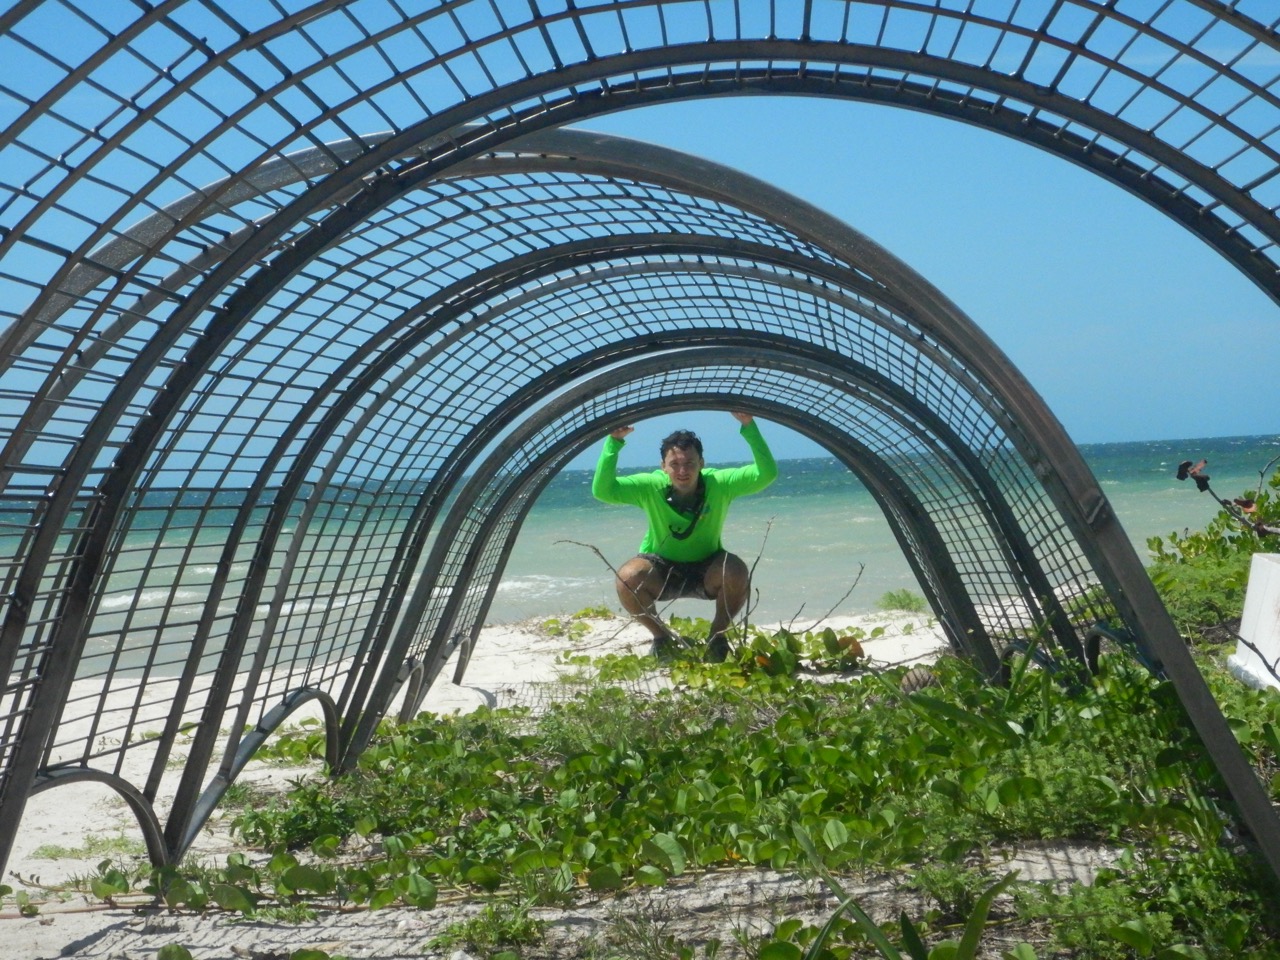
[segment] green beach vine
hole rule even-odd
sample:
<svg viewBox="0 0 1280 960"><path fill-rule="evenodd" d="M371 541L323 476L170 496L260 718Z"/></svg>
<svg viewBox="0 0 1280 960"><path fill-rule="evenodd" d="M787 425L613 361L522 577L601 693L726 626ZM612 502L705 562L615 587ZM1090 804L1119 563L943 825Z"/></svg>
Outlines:
<svg viewBox="0 0 1280 960"><path fill-rule="evenodd" d="M218 910L284 919L319 911L407 906L428 910L461 897L493 904L489 917L451 930L452 943L487 930L489 950L537 958L538 927L526 910L663 885L708 871L769 869L822 875L836 896L846 881L888 876L913 911L876 923L850 898L822 925L783 921L751 948L760 960L880 956L932 960L961 957L1206 957L1267 956L1277 932L1266 877L1235 839L1226 799L1170 688L1124 658L1107 660L1094 685L1068 690L1046 670L1019 670L1013 687L991 686L960 660L945 657L934 667L935 685L908 695L898 688L904 667L876 673L848 653L847 636L781 634L745 637L727 664L707 665L690 658L669 665L677 686L643 698L609 680L655 669L649 657L606 657L597 662L598 682L539 715L510 707L384 726L354 772L340 778L302 781L286 796L242 810L235 827L248 848L219 866L128 872L104 860L94 890L119 902L140 894L175 910ZM1092 884L1055 885L1000 870L1005 853L1050 842L1072 843L1110 854ZM1275 697L1241 696L1224 702L1253 762L1274 772L1280 714ZM825 683L816 667L845 675ZM287 734L273 749L293 755Z"/></svg>

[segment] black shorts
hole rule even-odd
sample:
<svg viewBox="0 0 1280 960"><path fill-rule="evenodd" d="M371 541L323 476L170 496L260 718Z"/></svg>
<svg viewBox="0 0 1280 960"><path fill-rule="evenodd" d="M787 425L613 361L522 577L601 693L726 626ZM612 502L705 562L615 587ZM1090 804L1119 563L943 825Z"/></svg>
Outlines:
<svg viewBox="0 0 1280 960"><path fill-rule="evenodd" d="M657 600L664 601L686 598L711 599L706 592L705 583L706 573L714 563L722 562L726 554L724 550L720 550L702 560L693 562L680 562L667 559L652 553L644 553L639 555L649 562L656 573L663 578L663 586Z"/></svg>

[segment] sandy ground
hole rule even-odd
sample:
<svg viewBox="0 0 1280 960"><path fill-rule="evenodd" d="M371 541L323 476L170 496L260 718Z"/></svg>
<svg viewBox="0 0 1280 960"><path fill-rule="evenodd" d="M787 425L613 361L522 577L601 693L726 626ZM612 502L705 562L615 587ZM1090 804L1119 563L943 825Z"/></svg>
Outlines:
<svg viewBox="0 0 1280 960"><path fill-rule="evenodd" d="M199 960L271 960L303 945L351 957L435 956L422 948L432 932L475 905L442 905L431 911L399 909L329 915L299 926L239 922L223 916L202 917L136 913L129 909L108 908L79 894L55 896L45 888L69 877L91 874L104 854L84 850L90 838L138 838L137 828L122 801L103 787L73 786L53 789L31 799L3 881L41 901L37 917L20 917L10 895L0 911L0 956L20 960L69 956L115 960L149 957L167 943L181 943ZM591 621L591 632L576 640L550 635L536 623L485 628L461 685L451 684L452 664L448 665L427 697L425 709L437 713L472 710L480 705L537 704L565 694L563 653L647 652L647 637L639 627L620 620ZM728 876L714 876L649 895L640 908L663 915L690 915L695 908L723 914L726 922L747 923L753 899L795 915L805 903L818 912L831 909L823 894L799 878L746 871ZM838 632L886 625L886 634L863 644L873 665L886 666L932 660L947 648L939 628L919 617L875 615L827 621ZM220 858L235 847L215 815L192 854ZM250 765L243 777L282 784L306 772L263 765ZM611 909L605 903L583 908L600 920ZM1076 859L1068 853L1061 858L1060 869L1070 873ZM568 917L569 925L588 923L588 919ZM56 848L64 848L61 856L49 855Z"/></svg>

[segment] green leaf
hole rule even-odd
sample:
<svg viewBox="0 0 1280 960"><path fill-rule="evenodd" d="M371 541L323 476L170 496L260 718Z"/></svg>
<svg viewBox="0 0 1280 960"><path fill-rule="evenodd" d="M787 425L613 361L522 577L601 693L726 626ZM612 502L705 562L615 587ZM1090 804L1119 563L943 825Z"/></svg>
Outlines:
<svg viewBox="0 0 1280 960"><path fill-rule="evenodd" d="M794 944L783 941L774 940L763 946L756 955L759 960L802 960L804 955L799 947Z"/></svg>
<svg viewBox="0 0 1280 960"><path fill-rule="evenodd" d="M792 917L777 924L773 931L773 935L776 940L790 940L804 928L804 923L801 919Z"/></svg>
<svg viewBox="0 0 1280 960"><path fill-rule="evenodd" d="M849 831L842 821L833 818L827 820L823 826L822 835L824 842L830 850L835 850L843 846L849 840Z"/></svg>
<svg viewBox="0 0 1280 960"><path fill-rule="evenodd" d="M186 947L180 944L166 944L157 951L156 960L192 960L192 955Z"/></svg>
<svg viewBox="0 0 1280 960"><path fill-rule="evenodd" d="M1030 944L1023 942L1017 945L1013 950L1005 952L1002 956L1002 960L1038 960L1037 954Z"/></svg>
<svg viewBox="0 0 1280 960"><path fill-rule="evenodd" d="M394 890L406 904L423 909L433 909L437 900L437 886L421 874L411 873L396 879L393 884Z"/></svg>
<svg viewBox="0 0 1280 960"><path fill-rule="evenodd" d="M930 785L930 789L934 792L946 797L954 802L958 802L961 796L961 789L959 785L953 781L946 779L936 779Z"/></svg>
<svg viewBox="0 0 1280 960"><path fill-rule="evenodd" d="M998 789L999 799L1003 805L1010 806L1020 800L1036 798L1043 795L1043 783L1037 778L1029 776L1010 777L1001 784Z"/></svg>
<svg viewBox="0 0 1280 960"><path fill-rule="evenodd" d="M376 910L384 908L396 903L399 898L393 890L389 889L383 889L374 893L369 900L369 906L371 910Z"/></svg>
<svg viewBox="0 0 1280 960"><path fill-rule="evenodd" d="M312 842L311 847L312 852L318 857L327 859L336 857L341 843L341 838L331 834L318 837Z"/></svg>
<svg viewBox="0 0 1280 960"><path fill-rule="evenodd" d="M990 908L996 896L1014 881L1018 871L1012 871L985 890L975 903L973 910L965 925L965 929L956 954L957 960L974 960L979 949L981 936L985 926Z"/></svg>
<svg viewBox="0 0 1280 960"><path fill-rule="evenodd" d="M1016 733L1005 724L978 713L972 712L958 706L921 693L913 693L907 699L932 726L946 737L956 743L969 746L974 732L984 732L1001 744L1013 747L1019 739Z"/></svg>
<svg viewBox="0 0 1280 960"><path fill-rule="evenodd" d="M1114 926L1108 931L1109 935L1131 947L1144 956L1149 956L1154 948L1153 938L1141 919L1127 921Z"/></svg>
<svg viewBox="0 0 1280 960"><path fill-rule="evenodd" d="M643 865L635 870L634 876L637 882L644 885L655 886L661 886L665 884L668 876L660 869L651 865Z"/></svg>
<svg viewBox="0 0 1280 960"><path fill-rule="evenodd" d="M554 852L536 848L532 848L522 852L512 859L510 864L513 875L518 876L524 876L537 871L559 867L561 860Z"/></svg>
<svg viewBox="0 0 1280 960"><path fill-rule="evenodd" d="M295 892L307 890L321 894L326 894L332 891L334 887L333 876L329 873L307 865L300 864L289 868L282 874L280 881L291 891Z"/></svg>
<svg viewBox="0 0 1280 960"><path fill-rule="evenodd" d="M851 914L865 935L879 951L884 960L902 960L902 955L888 939L880 928L850 896L842 902L821 929L810 948L809 957L815 957L835 928L840 917L847 912Z"/></svg>
<svg viewBox="0 0 1280 960"><path fill-rule="evenodd" d="M589 889L595 892L602 892L619 889L623 882L620 872L612 865L606 865L594 869L589 872L587 879Z"/></svg>
<svg viewBox="0 0 1280 960"><path fill-rule="evenodd" d="M928 960L928 952L925 946L917 928L904 911L900 914L899 923L903 936L903 941L909 955L914 960Z"/></svg>
<svg viewBox="0 0 1280 960"><path fill-rule="evenodd" d="M90 879L90 888L93 895L103 900L108 900L114 897L128 892L128 885L126 881L123 885L109 878L95 876Z"/></svg>
<svg viewBox="0 0 1280 960"><path fill-rule="evenodd" d="M94 895L104 900L129 892L130 886L128 878L117 868L111 866L109 861L104 860L98 865L99 873L90 879L90 888Z"/></svg>
<svg viewBox="0 0 1280 960"><path fill-rule="evenodd" d="M467 881L490 892L494 891L501 885L502 879L501 875L496 868L488 864L478 864L467 870L465 876Z"/></svg>
<svg viewBox="0 0 1280 960"><path fill-rule="evenodd" d="M247 889L237 886L219 883L211 885L210 896L217 905L225 910L247 914L252 913L256 906L255 898Z"/></svg>
<svg viewBox="0 0 1280 960"><path fill-rule="evenodd" d="M686 860L683 846L673 835L663 833L655 835L642 844L641 852L647 858L653 860L669 874L678 876L684 872L686 867Z"/></svg>
<svg viewBox="0 0 1280 960"><path fill-rule="evenodd" d="M981 801L980 805L983 811L989 815L995 815L1002 805L999 790L985 789L978 794Z"/></svg>
<svg viewBox="0 0 1280 960"><path fill-rule="evenodd" d="M331 960L330 954L322 950L311 948L301 948L290 952L289 956L289 960Z"/></svg>

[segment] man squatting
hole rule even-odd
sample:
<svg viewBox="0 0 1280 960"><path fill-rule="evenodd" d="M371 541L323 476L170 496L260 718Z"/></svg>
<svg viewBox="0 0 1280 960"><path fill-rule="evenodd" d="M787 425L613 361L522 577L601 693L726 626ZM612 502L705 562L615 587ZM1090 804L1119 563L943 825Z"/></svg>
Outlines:
<svg viewBox="0 0 1280 960"><path fill-rule="evenodd" d="M692 431L677 430L660 443L661 467L656 471L618 477L617 458L634 426L617 427L605 439L592 484L592 495L604 503L637 505L645 512L649 526L637 554L617 571L616 588L622 607L648 629L653 638L653 652L661 656L683 642L671 633L657 612L657 603L691 596L716 603L706 653L708 661L723 662L729 651L726 631L750 596L750 574L744 560L724 549L720 538L731 501L764 489L779 475L777 465L751 414L732 412L753 455L753 464L730 468L705 468L702 443Z"/></svg>

